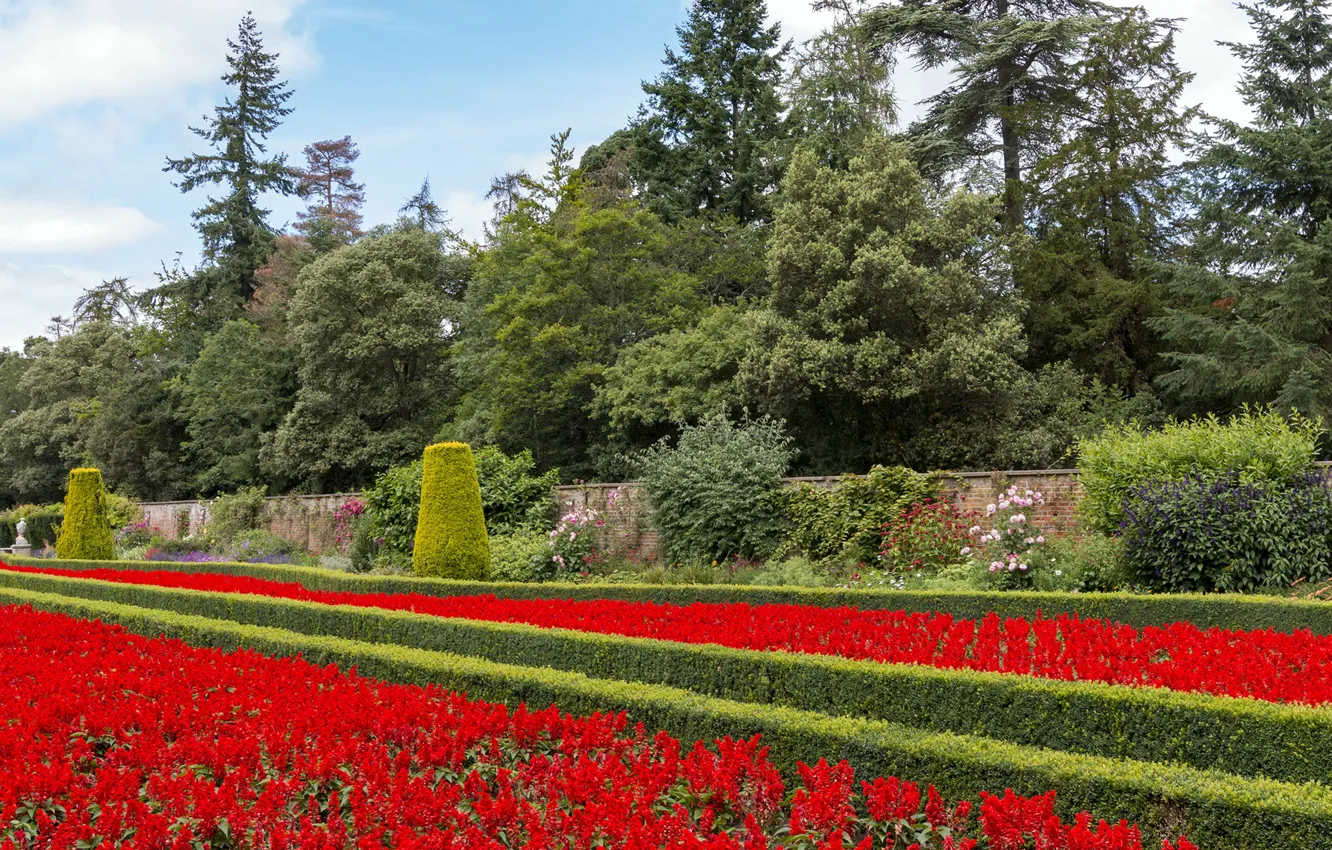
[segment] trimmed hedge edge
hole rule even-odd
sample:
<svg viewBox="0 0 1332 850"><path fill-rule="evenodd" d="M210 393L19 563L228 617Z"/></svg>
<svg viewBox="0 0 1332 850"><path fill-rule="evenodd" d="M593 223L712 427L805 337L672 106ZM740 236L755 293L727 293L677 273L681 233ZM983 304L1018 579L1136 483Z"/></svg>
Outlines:
<svg viewBox="0 0 1332 850"><path fill-rule="evenodd" d="M85 569L155 570L245 576L276 581L295 582L313 590L367 593L411 593L440 597L489 594L511 599L607 599L677 604L706 603L789 604L916 612L946 612L962 618L979 618L992 611L1003 618L1067 613L1142 627L1187 621L1203 628L1212 627L1246 630L1268 628L1289 633L1304 628L1319 634L1332 634L1332 604L1326 602L1239 595L1018 592L912 591L728 585L687 585L532 583L477 582L400 576L372 576L302 566L215 562L202 563L52 560L7 556L2 560L19 566Z"/></svg>
<svg viewBox="0 0 1332 850"><path fill-rule="evenodd" d="M621 710L648 728L664 730L684 741L763 735L777 766L790 775L796 761L847 759L861 776L894 775L934 784L949 798L973 797L979 790L1012 788L1020 794L1034 794L1057 788L1061 812L1084 810L1108 819L1124 818L1142 825L1149 841L1183 832L1206 850L1258 850L1295 847L1332 849L1332 791L1314 784L1296 785L1265 779L1245 779L1225 773L1048 751L952 733L929 733L879 721L831 717L808 711L722 700L668 687L590 678L581 674L504 664L405 647L372 644L111 603L8 588L0 589L0 601L112 623L144 636L177 638L196 646L232 650L244 648L272 655L300 655L314 664L332 664L385 680L413 684L435 684L485 701L557 706L575 715Z"/></svg>
<svg viewBox="0 0 1332 850"><path fill-rule="evenodd" d="M335 635L362 642L398 645L530 666L542 666L604 678L664 685L743 702L780 705L824 713L881 720L933 731L961 731L1024 745L1098 756L1183 764L1291 782L1327 782L1332 775L1332 710L1088 682L1061 682L1022 676L853 660L809 654L757 651L455 618L355 606L332 605L243 594L229 594L0 571L0 585L157 609L315 635Z"/></svg>

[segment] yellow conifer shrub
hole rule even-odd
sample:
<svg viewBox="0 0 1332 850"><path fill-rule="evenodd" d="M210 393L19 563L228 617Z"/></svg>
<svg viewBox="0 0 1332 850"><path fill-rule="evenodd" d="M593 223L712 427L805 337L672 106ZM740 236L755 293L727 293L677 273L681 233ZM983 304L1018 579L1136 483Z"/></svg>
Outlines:
<svg viewBox="0 0 1332 850"><path fill-rule="evenodd" d="M113 558L114 538L108 517L106 495L100 470L95 468L77 468L70 472L63 519L56 543L57 557L61 559L84 560L109 560Z"/></svg>
<svg viewBox="0 0 1332 850"><path fill-rule="evenodd" d="M490 551L475 463L470 447L464 443L450 442L428 446L424 452L421 500L413 553L413 564L416 575L457 579L484 580L489 576Z"/></svg>

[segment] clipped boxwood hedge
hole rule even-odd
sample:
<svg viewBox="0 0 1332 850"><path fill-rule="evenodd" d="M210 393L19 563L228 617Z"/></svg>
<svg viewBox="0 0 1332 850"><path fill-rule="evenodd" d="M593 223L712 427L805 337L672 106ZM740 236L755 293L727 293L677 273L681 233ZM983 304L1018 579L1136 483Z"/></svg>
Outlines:
<svg viewBox="0 0 1332 850"><path fill-rule="evenodd" d="M959 617L978 618L991 611L1003 617L1030 617L1036 614L1076 613L1086 618L1100 618L1141 627L1187 621L1199 626L1238 629L1270 628L1288 633L1305 627L1318 634L1332 634L1332 603L1275 597L1240 595L1008 592L914 591L724 585L666 585L472 582L400 576L373 576L291 565L239 563L175 563L169 562L48 560L2 556L5 561L18 565L84 569L160 570L246 576L300 584L314 590L366 593L413 593L440 597L485 594L517 599L609 599L680 604L693 602L814 605L825 607L849 606L869 610L944 611Z"/></svg>
<svg viewBox="0 0 1332 850"><path fill-rule="evenodd" d="M398 646L373 644L13 588L0 589L0 601L117 624L136 634L177 638L197 646L227 649L249 648L269 655L299 655L316 664L333 664L387 681L439 685L482 700L558 707L579 716L599 711L625 711L630 719L688 741L761 734L772 749L773 762L790 777L797 761L846 759L862 777L894 775L934 784L949 798L973 797L978 791L1010 788L1027 796L1056 788L1059 808L1066 816L1083 809L1100 818L1138 822L1151 842L1185 832L1198 846L1212 850L1260 850L1282 848L1332 848L1332 790L1313 784L1297 785L1266 779L1246 779L1222 772L1050 751L959 734L925 732L892 723L826 715L784 707L735 702L662 686L591 678L581 674L507 664Z"/></svg>
<svg viewBox="0 0 1332 850"><path fill-rule="evenodd" d="M352 606L336 606L243 594L226 594L0 571L0 585L228 620L315 635L328 634L370 643L391 644L583 673L590 676L673 686L738 701L789 706L828 714L867 717L935 731L963 731L1020 744L1100 756L1182 764L1297 782L1332 779L1332 711L1155 689L1044 680L1031 677L850 660L827 656L755 651L452 618Z"/></svg>

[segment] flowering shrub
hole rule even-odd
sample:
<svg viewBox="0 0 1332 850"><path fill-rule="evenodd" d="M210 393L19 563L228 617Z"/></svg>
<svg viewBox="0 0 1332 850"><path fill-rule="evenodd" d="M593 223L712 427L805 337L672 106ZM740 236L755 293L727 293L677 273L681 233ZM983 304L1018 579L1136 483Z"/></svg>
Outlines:
<svg viewBox="0 0 1332 850"><path fill-rule="evenodd" d="M958 554L969 538L969 529L975 516L972 512L961 510L952 501L927 499L911 506L894 522L883 526L881 533L882 542L878 560L886 570L902 572L924 571L932 573L966 558Z"/></svg>
<svg viewBox="0 0 1332 850"><path fill-rule="evenodd" d="M1193 473L1179 480L1147 482L1134 489L1126 499L1120 533L1125 545L1125 562L1135 579L1154 589L1181 592L1217 591L1250 591L1267 586L1289 586L1301 578L1317 581L1332 574L1332 492L1325 472L1304 473L1286 481L1245 481L1237 471L1216 474Z"/></svg>
<svg viewBox="0 0 1332 850"><path fill-rule="evenodd" d="M549 534L551 572L538 578L560 578L576 573L583 573L602 560L602 554L598 547L599 535L605 524L598 511L591 508L577 508L563 515ZM619 496L618 490L612 490L607 497L608 510Z"/></svg>
<svg viewBox="0 0 1332 850"><path fill-rule="evenodd" d="M611 600L501 599L488 595L448 597L315 591L298 584L227 575L97 569L83 570L6 566L11 571L220 592L247 593L327 604L357 605L478 621L527 623L534 626L756 650L800 652L887 662L1149 687L1312 705L1332 704L1332 636L1299 631L1201 629L1187 622L1139 629L1103 620L1086 620L1070 616L1001 619L992 613L979 621L955 618L946 613L915 613L807 606L704 603L677 605Z"/></svg>
<svg viewBox="0 0 1332 850"><path fill-rule="evenodd" d="M914 843L922 850L1014 850L1033 845L1049 850L1141 850L1139 830L1125 823L1092 829L1086 814L1066 826L1053 813L1053 797L983 796L977 819L968 803L950 807L935 790L884 777L854 787L847 764L801 766L801 782L785 807L786 791L759 738L685 747L667 734L628 729L623 715L572 716L476 702L438 688L387 684L296 659L271 659L250 651L225 652L128 634L118 627L8 606L0 610L0 776L0 846L25 850L84 850L97 847L188 848L393 848L431 850L575 847L747 850L774 848L886 850ZM1183 838L1177 850L1194 850Z"/></svg>
<svg viewBox="0 0 1332 850"><path fill-rule="evenodd" d="M356 522L362 517L366 510L366 504L358 498L351 498L334 511L335 535L335 543L340 553L346 554L351 543Z"/></svg>
<svg viewBox="0 0 1332 850"><path fill-rule="evenodd" d="M140 521L126 525L118 530L115 535L115 545L117 549L129 549L149 545L158 534L157 530L151 527L147 521Z"/></svg>
<svg viewBox="0 0 1332 850"><path fill-rule="evenodd" d="M1026 511L1032 507L1044 504L1043 494L1029 489L1022 491L1011 485L1001 496L998 502L987 506L985 520L969 528L973 543L961 549L961 554L975 559L987 569L993 583L1003 587L1030 587L1032 561L1037 549L1045 543L1043 532L1031 522Z"/></svg>

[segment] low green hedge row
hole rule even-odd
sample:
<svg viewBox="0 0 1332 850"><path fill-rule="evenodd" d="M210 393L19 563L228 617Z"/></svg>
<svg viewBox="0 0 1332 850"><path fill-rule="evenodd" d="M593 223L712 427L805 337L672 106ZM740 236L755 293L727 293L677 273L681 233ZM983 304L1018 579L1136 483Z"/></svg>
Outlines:
<svg viewBox="0 0 1332 850"><path fill-rule="evenodd" d="M1036 614L1076 613L1085 618L1100 618L1142 627L1186 621L1202 627L1241 629L1270 628L1287 633L1304 627L1320 634L1332 634L1332 604L1265 596L1160 594L908 591L714 585L675 586L628 584L511 583L458 581L400 576L370 576L300 566L239 563L207 563L55 561L7 556L3 560L17 565L86 569L162 570L246 576L301 584L310 589L367 593L411 593L434 596L493 594L506 599L607 599L682 604L693 602L814 605L825 607L848 606L872 610L943 611L965 618L978 618L991 611L1003 617L1030 617Z"/></svg>
<svg viewBox="0 0 1332 850"><path fill-rule="evenodd" d="M1294 782L1328 782L1332 775L1332 711L1153 689L1042 680L1029 677L850 660L826 656L751 651L511 624L475 621L351 606L333 606L243 594L224 594L0 571L0 585L101 601L134 605L316 635L335 635L363 642L390 644L582 673L593 677L666 685L737 701L788 706L829 714L873 718L928 730L961 732L1062 751L1158 762L1172 762Z"/></svg>
<svg viewBox="0 0 1332 850"><path fill-rule="evenodd" d="M894 775L934 784L949 798L971 797L979 791L1009 788L1027 796L1057 788L1059 809L1065 814L1086 809L1096 817L1141 823L1150 842L1184 832L1199 846L1213 850L1261 850L1281 848L1332 848L1332 791L1316 784L1297 785L1260 778L1244 778L1221 772L1050 751L965 735L925 732L896 724L725 700L664 686L588 678L582 674L512 665L412 648L360 642L14 588L2 588L0 601L114 623L140 635L179 638L193 645L226 649L248 648L270 655L299 655L316 664L333 664L387 681L438 685L482 700L543 706L553 704L577 716L599 711L621 711L650 729L662 729L685 742L761 734L771 747L775 765L791 776L796 761L848 760L862 777Z"/></svg>

